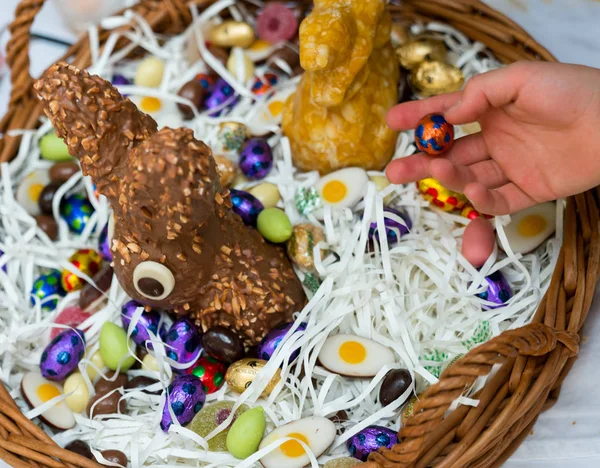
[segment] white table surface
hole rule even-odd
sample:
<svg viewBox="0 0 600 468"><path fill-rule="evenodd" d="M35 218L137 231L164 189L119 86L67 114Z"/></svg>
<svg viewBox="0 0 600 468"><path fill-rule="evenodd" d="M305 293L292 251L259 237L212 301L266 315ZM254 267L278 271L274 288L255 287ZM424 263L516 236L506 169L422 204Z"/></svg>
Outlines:
<svg viewBox="0 0 600 468"><path fill-rule="evenodd" d="M541 415L533 431L505 466L512 468L600 468L600 373L597 366L600 359L600 287L584 330L584 337L579 356L565 383L558 403L549 411ZM600 2L596 0L487 0L488 4L498 9L519 23L563 62L583 64L600 68ZM73 40L75 36L67 30L52 4L46 5L34 24L34 31L66 40ZM32 47L32 73L36 76L56 59L64 49L58 46L35 41ZM18 0L0 0L0 29L9 22ZM0 84L0 116L5 112L9 89L6 77Z"/></svg>

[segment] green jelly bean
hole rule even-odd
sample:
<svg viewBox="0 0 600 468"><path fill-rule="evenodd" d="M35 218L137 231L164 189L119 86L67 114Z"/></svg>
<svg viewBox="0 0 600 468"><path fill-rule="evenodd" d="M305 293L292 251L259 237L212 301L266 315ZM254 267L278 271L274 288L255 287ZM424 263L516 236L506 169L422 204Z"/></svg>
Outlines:
<svg viewBox="0 0 600 468"><path fill-rule="evenodd" d="M127 337L126 333L122 328L111 322L106 322L102 327L99 338L101 356L106 366L111 370L117 370L120 363L120 371L125 373L135 362L135 357L130 355L127 344ZM134 349L134 344L130 339L129 348Z"/></svg>
<svg viewBox="0 0 600 468"><path fill-rule="evenodd" d="M273 243L282 243L288 240L292 236L293 228L288 216L281 209L275 208L267 208L260 212L257 221L257 228L264 238Z"/></svg>
<svg viewBox="0 0 600 468"><path fill-rule="evenodd" d="M238 459L244 459L250 456L256 452L263 437L266 426L266 420L263 408L259 406L241 414L233 424L227 434L226 445L229 452Z"/></svg>
<svg viewBox="0 0 600 468"><path fill-rule="evenodd" d="M73 159L69 153L68 148L64 141L55 134L54 131L43 136L39 141L41 156L44 159L54 161L65 161Z"/></svg>

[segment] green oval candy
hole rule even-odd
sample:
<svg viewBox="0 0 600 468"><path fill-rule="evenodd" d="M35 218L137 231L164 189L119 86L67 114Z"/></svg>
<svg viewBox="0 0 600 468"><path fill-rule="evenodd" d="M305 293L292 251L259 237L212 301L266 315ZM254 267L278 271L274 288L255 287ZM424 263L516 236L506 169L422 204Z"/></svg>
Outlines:
<svg viewBox="0 0 600 468"><path fill-rule="evenodd" d="M101 330L99 338L100 352L102 358L106 366L111 370L116 370L121 364L120 371L125 373L135 362L135 357L130 355L127 344L127 337L126 333L122 328L111 322L105 322ZM134 345L130 339L129 346L133 351Z"/></svg>
<svg viewBox="0 0 600 468"><path fill-rule="evenodd" d="M226 444L228 450L232 455L238 459L245 459L256 452L263 437L266 426L266 420L263 408L259 406L242 413L232 425L227 435Z"/></svg>
<svg viewBox="0 0 600 468"><path fill-rule="evenodd" d="M293 228L291 223L288 217L283 210L276 208L267 208L260 212L257 221L257 228L264 238L273 243L282 243L288 240L292 236Z"/></svg>
<svg viewBox="0 0 600 468"><path fill-rule="evenodd" d="M73 159L69 153L68 148L64 141L55 134L55 132L50 132L42 137L39 142L41 155L43 159L54 161L64 161Z"/></svg>

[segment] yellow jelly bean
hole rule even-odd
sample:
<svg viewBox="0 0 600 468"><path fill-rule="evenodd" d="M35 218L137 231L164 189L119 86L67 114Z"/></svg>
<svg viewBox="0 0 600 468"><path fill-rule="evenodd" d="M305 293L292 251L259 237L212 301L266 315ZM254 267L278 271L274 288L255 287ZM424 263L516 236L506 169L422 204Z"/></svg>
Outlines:
<svg viewBox="0 0 600 468"><path fill-rule="evenodd" d="M155 57L148 57L139 64L134 77L134 84L137 86L141 86L153 88L159 87L163 78L165 65L164 65L163 61Z"/></svg>
<svg viewBox="0 0 600 468"><path fill-rule="evenodd" d="M68 394L72 392L72 394L67 396L65 400L66 405L73 411L77 413L82 413L88 404L89 398L89 391L83 376L79 372L75 372L66 379L64 383L64 393Z"/></svg>
<svg viewBox="0 0 600 468"><path fill-rule="evenodd" d="M150 354L146 354L143 359L142 362L142 369L150 371L154 371L158 372L160 369L159 364L155 357Z"/></svg>
<svg viewBox="0 0 600 468"><path fill-rule="evenodd" d="M101 371L106 368L106 366L99 351L96 351L90 358L90 364L87 365L86 370L88 377L92 382L98 374L97 368Z"/></svg>
<svg viewBox="0 0 600 468"><path fill-rule="evenodd" d="M280 199L280 194L278 189L276 185L269 183L262 183L255 186L248 190L249 193L253 195L263 204L264 208L272 208L276 206Z"/></svg>
<svg viewBox="0 0 600 468"><path fill-rule="evenodd" d="M379 175L369 176L369 180L375 184L377 192L381 192L384 189L390 185L390 183L386 177ZM393 195L391 193L384 198L384 203L385 205L389 204L391 200Z"/></svg>
<svg viewBox="0 0 600 468"><path fill-rule="evenodd" d="M244 82L248 81L254 75L255 67L253 63L245 54L242 48L234 47L227 61L227 68L232 75L235 76L237 80Z"/></svg>

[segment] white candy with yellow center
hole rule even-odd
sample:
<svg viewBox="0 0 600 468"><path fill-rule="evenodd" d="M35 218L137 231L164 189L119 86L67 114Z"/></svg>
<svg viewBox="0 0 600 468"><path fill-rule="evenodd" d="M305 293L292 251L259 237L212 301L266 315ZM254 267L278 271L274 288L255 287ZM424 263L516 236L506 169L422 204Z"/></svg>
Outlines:
<svg viewBox="0 0 600 468"><path fill-rule="evenodd" d="M63 394L63 387L59 383L47 380L38 372L34 371L24 374L21 384L21 390L24 397L34 409L53 399ZM73 413L67 406L63 400L45 411L40 415L42 419L50 425L62 430L66 430L75 426L75 419Z"/></svg>
<svg viewBox="0 0 600 468"><path fill-rule="evenodd" d="M16 199L19 203L30 215L35 216L41 214L38 202L40 195L45 186L49 184L50 180L48 170L42 169L32 171L26 176L19 185L16 192Z"/></svg>
<svg viewBox="0 0 600 468"><path fill-rule="evenodd" d="M511 216L511 222L504 229L509 244L514 253L524 254L533 251L554 233L556 225L556 205L553 201L528 208Z"/></svg>
<svg viewBox="0 0 600 468"><path fill-rule="evenodd" d="M254 114L248 118L248 125L253 135L260 136L268 133L268 127L275 127L281 124L284 105L289 96L295 91L295 87L286 87L288 88L275 92L272 96L268 95L267 99L261 104L257 106Z"/></svg>
<svg viewBox="0 0 600 468"><path fill-rule="evenodd" d="M318 359L321 365L331 372L345 376L356 377L374 377L383 366L394 364L396 360L394 353L388 348L372 340L353 335L335 335L327 338L319 354Z"/></svg>
<svg viewBox="0 0 600 468"><path fill-rule="evenodd" d="M135 103L139 110L151 116L157 123L160 130L163 127L178 128L182 126L182 118L175 102L171 100L152 96L131 96L131 100Z"/></svg>
<svg viewBox="0 0 600 468"><path fill-rule="evenodd" d="M315 187L324 203L331 205L337 208L351 208L363 198L365 194L368 181L368 175L362 168L346 168L331 173L321 178Z"/></svg>

